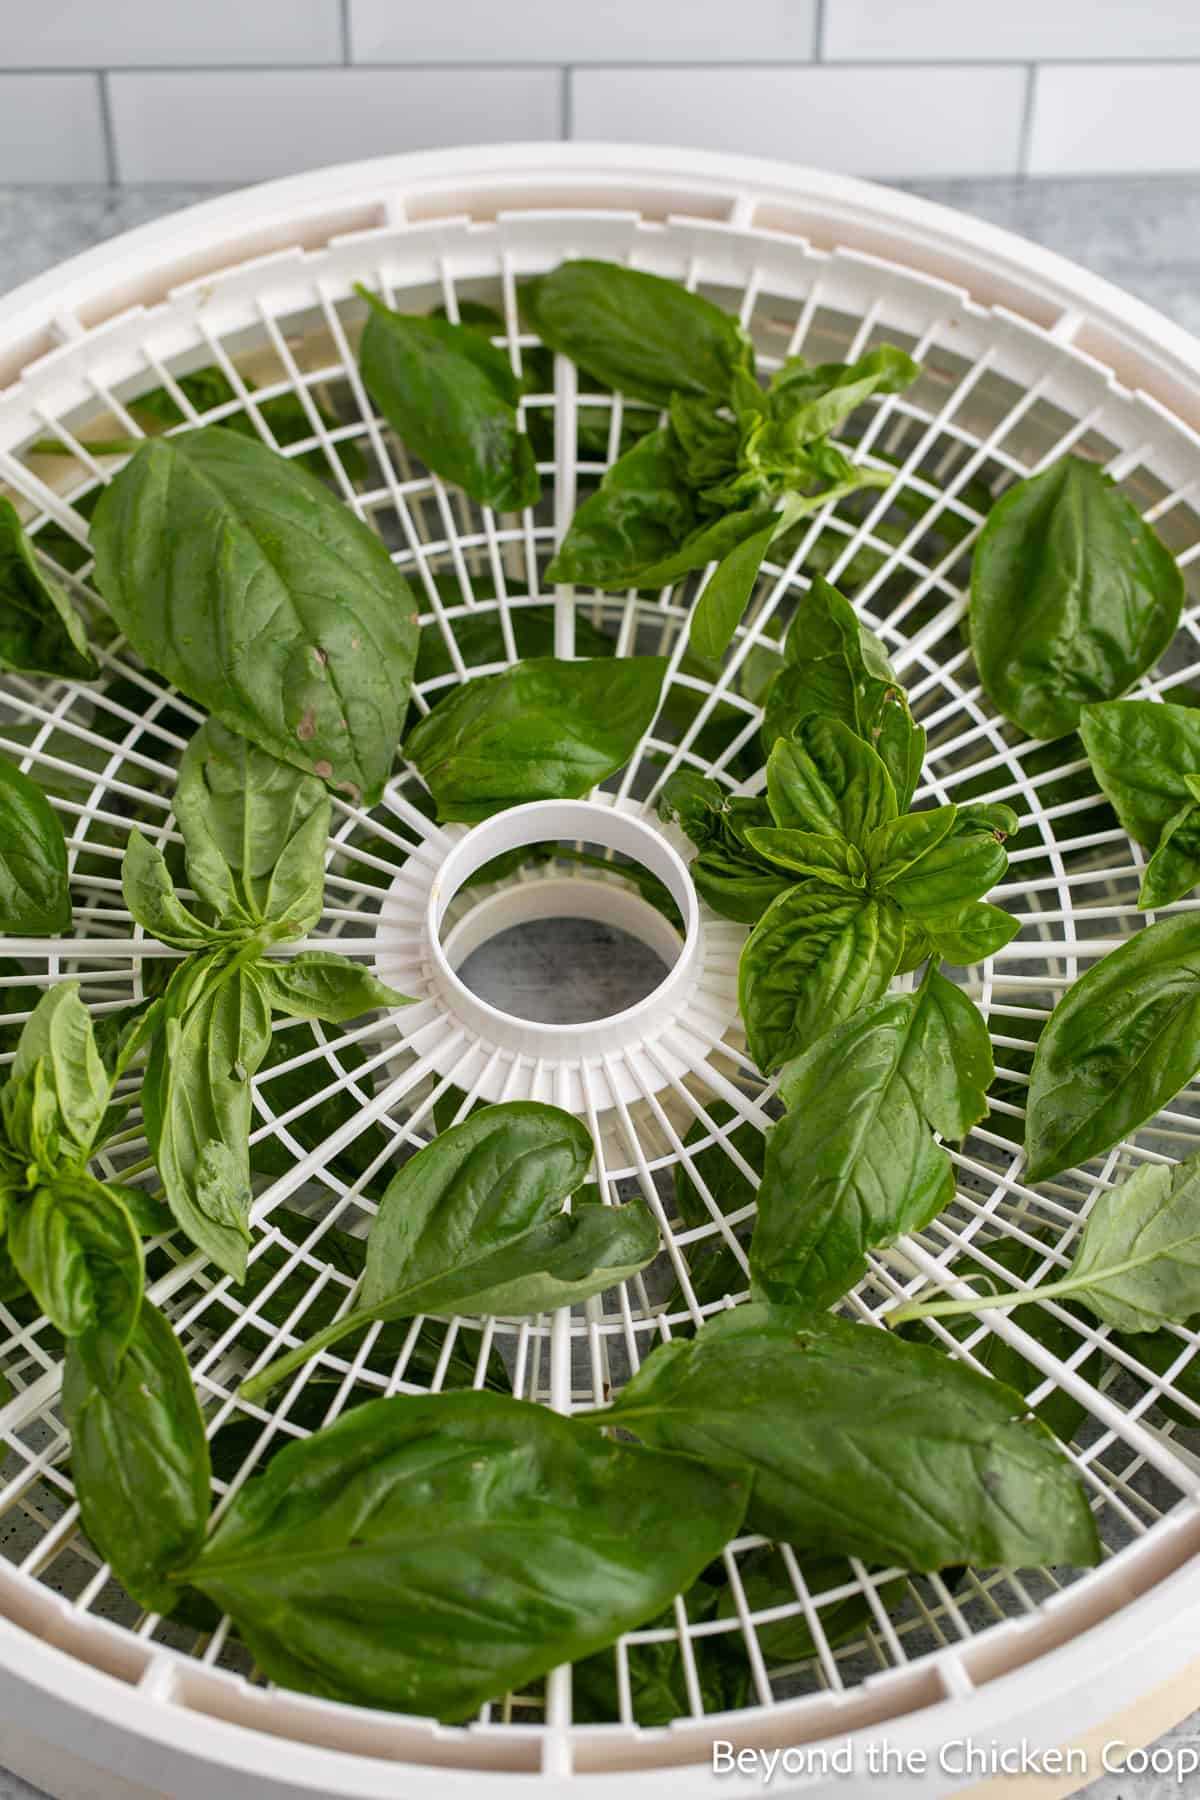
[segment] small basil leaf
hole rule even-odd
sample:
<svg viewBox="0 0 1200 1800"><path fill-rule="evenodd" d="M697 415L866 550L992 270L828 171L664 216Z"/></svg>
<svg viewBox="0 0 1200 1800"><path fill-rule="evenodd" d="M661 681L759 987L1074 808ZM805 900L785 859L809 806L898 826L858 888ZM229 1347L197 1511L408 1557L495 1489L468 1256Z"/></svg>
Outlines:
<svg viewBox="0 0 1200 1800"><path fill-rule="evenodd" d="M1096 465L1068 455L1041 473L1016 484L993 508L974 551L971 586L971 641L983 688L998 710L1035 738L1054 739L1076 729L1083 704L1115 699L1160 658L1175 633L1183 599L1183 578L1173 557L1138 511Z"/></svg>
<svg viewBox="0 0 1200 1800"><path fill-rule="evenodd" d="M1092 966L1061 998L1039 1039L1030 1077L1025 1140L1029 1181L1035 1182L1087 1161L1142 1125L1186 1086L1200 1067L1200 920L1187 914L1148 926Z"/></svg>
<svg viewBox="0 0 1200 1800"><path fill-rule="evenodd" d="M582 259L568 262L526 284L521 292L522 309L543 342L613 389L665 408L676 394L726 401L735 371L753 371L753 350L736 318L670 280L599 260Z"/></svg>
<svg viewBox="0 0 1200 1800"><path fill-rule="evenodd" d="M749 853L717 844L704 850L688 867L699 896L719 915L742 924L754 925L761 919L773 901L794 886L795 877Z"/></svg>
<svg viewBox="0 0 1200 1800"><path fill-rule="evenodd" d="M170 1612L180 1593L168 1576L199 1553L204 1541L210 1506L209 1458L203 1423L185 1358L170 1326L154 1307L143 1301L114 1391L108 1394L92 1386L76 1345L68 1343L63 1376L63 1409L71 1434L71 1471L86 1533L135 1601L149 1611Z"/></svg>
<svg viewBox="0 0 1200 1800"><path fill-rule="evenodd" d="M94 680L100 671L89 649L83 623L63 588L40 570L32 544L23 529L14 505L0 497L0 668L35 674L79 680Z"/></svg>
<svg viewBox="0 0 1200 1800"><path fill-rule="evenodd" d="M1138 903L1145 908L1164 906L1188 893L1200 879L1200 823L1186 772L1200 768L1200 715L1194 708L1166 703L1130 700L1082 707L1080 717L1080 735L1099 786L1112 805L1123 829L1151 852Z"/></svg>
<svg viewBox="0 0 1200 1800"><path fill-rule="evenodd" d="M934 950L946 961L955 966L970 966L994 954L1006 945L1020 929L1020 920L988 902L975 900L953 913L944 915L924 914L907 922L907 929L916 928L920 933L920 940L926 947L922 955Z"/></svg>
<svg viewBox="0 0 1200 1800"><path fill-rule="evenodd" d="M31 1199L15 1207L8 1231L8 1245L14 1265L47 1317L66 1338L78 1340L78 1352L93 1384L108 1389L115 1381L137 1317L142 1295L142 1255L140 1241L125 1205L115 1191L88 1177L65 1178L36 1190Z"/></svg>
<svg viewBox="0 0 1200 1800"><path fill-rule="evenodd" d="M409 733L403 749L433 793L441 819L475 822L524 801L585 795L628 761L656 716L666 665L664 657L638 657L573 661L533 658L502 672L465 682Z"/></svg>
<svg viewBox="0 0 1200 1800"><path fill-rule="evenodd" d="M225 965L210 953L175 975L166 995L166 1029L152 1047L143 1088L143 1106L147 1135L172 1212L190 1241L239 1281L245 1273L251 1193L248 1156L252 1077L264 1059L270 1038L270 1005L254 968Z"/></svg>
<svg viewBox="0 0 1200 1800"><path fill-rule="evenodd" d="M1007 869L1007 854L1002 844L1008 833L997 828L990 808L937 809L938 813L950 812L949 831L939 830L920 858L894 876L887 885L890 897L902 908L908 918L921 923L956 915L967 903L980 897L1000 880ZM936 813L909 815L915 819L935 819Z"/></svg>
<svg viewBox="0 0 1200 1800"><path fill-rule="evenodd" d="M895 346L885 343L851 363L809 365L802 356L789 357L772 379L767 391L772 417L790 422L798 439L806 442L834 431L863 399L874 393L895 394L903 391L919 378L921 366Z"/></svg>
<svg viewBox="0 0 1200 1800"><path fill-rule="evenodd" d="M863 848L874 888L881 889L888 887L946 838L957 818L957 807L946 805L928 811L904 814L872 830L868 835Z"/></svg>
<svg viewBox="0 0 1200 1800"><path fill-rule="evenodd" d="M1075 1471L1043 1424L1028 1417L1019 1394L926 1347L810 1309L750 1304L719 1315L689 1340L677 1340L656 1349L609 1409L586 1416L596 1424L625 1426L658 1447L678 1452L700 1465L746 1466L755 1473L747 1525L799 1549L858 1556L869 1562L926 1571L968 1562L982 1568L1095 1563L1101 1554L1091 1511Z"/></svg>
<svg viewBox="0 0 1200 1800"><path fill-rule="evenodd" d="M160 997L145 999L100 1015L93 1020L95 1046L111 1083L115 1083L151 1040L161 1026L162 1002Z"/></svg>
<svg viewBox="0 0 1200 1800"><path fill-rule="evenodd" d="M662 428L647 435L615 462L602 479L599 489L578 507L546 573L547 582L584 583L603 588L636 585L642 572L672 555L696 526L696 513L677 445L669 430Z"/></svg>
<svg viewBox="0 0 1200 1800"><path fill-rule="evenodd" d="M771 904L746 942L739 964L739 1004L752 1057L764 1074L805 1050L817 1037L884 993L895 971L903 942L903 923L899 910L886 901L843 894L808 885L792 887Z"/></svg>
<svg viewBox="0 0 1200 1800"><path fill-rule="evenodd" d="M699 596L692 617L690 632L690 645L698 655L716 659L720 658L731 640L751 597L768 549L780 526L780 520L776 519L741 542L720 561Z"/></svg>
<svg viewBox="0 0 1200 1800"><path fill-rule="evenodd" d="M862 854L849 842L816 832L788 829L751 827L746 834L748 844L769 862L806 876L815 877L827 885L851 891L864 889L866 882L866 866Z"/></svg>
<svg viewBox="0 0 1200 1800"><path fill-rule="evenodd" d="M331 952L305 952L287 961L264 961L256 965L256 974L272 1010L296 1017L316 1018L332 1023L343 1023L379 1007L389 1008L412 1003L408 997L385 985L360 964Z"/></svg>
<svg viewBox="0 0 1200 1800"><path fill-rule="evenodd" d="M1169 819L1163 829L1157 845L1146 866L1138 897L1138 906L1144 909L1162 908L1185 896L1200 879L1200 806L1190 798Z"/></svg>
<svg viewBox="0 0 1200 1800"><path fill-rule="evenodd" d="M535 505L541 489L532 446L519 426L517 413L520 385L506 354L471 325L395 313L360 285L356 288L370 308L358 356L367 391L399 437L432 471L460 487L475 500L502 512Z"/></svg>
<svg viewBox="0 0 1200 1800"><path fill-rule="evenodd" d="M161 942L185 950L208 948L223 941L227 930L206 925L178 897L162 851L134 827L129 834L121 867L122 891L126 906L134 920Z"/></svg>
<svg viewBox="0 0 1200 1800"><path fill-rule="evenodd" d="M73 1144L79 1161L91 1150L111 1097L112 1082L97 1048L90 1015L80 999L78 981L61 982L43 994L23 1029L11 1070L11 1080L18 1082L32 1074L35 1066L41 1064L49 1102L53 1105L64 1149Z"/></svg>
<svg viewBox="0 0 1200 1800"><path fill-rule="evenodd" d="M1103 1191L1093 1205L1067 1278L1053 1284L1059 1292L1069 1293L1104 1322L1126 1333L1152 1332L1165 1324L1187 1322L1200 1308L1200 1163L1194 1155L1173 1167L1155 1164L1143 1165L1118 1186Z"/></svg>
<svg viewBox="0 0 1200 1800"><path fill-rule="evenodd" d="M106 489L91 523L97 582L121 628L143 660L231 729L360 801L373 805L388 778L408 699L419 610L379 537L315 479L262 445L215 427L145 443Z"/></svg>
<svg viewBox="0 0 1200 1800"><path fill-rule="evenodd" d="M42 789L6 757L0 757L0 932L24 936L58 935L70 929L72 918L66 843L62 824Z"/></svg>
<svg viewBox="0 0 1200 1800"><path fill-rule="evenodd" d="M777 825L844 838L861 849L869 833L897 816L897 802L891 778L877 753L840 720L810 717L801 721L793 737L777 740L767 761L767 791L770 808Z"/></svg>
<svg viewBox="0 0 1200 1800"><path fill-rule="evenodd" d="M488 1699L522 1687L552 1667L583 1657L660 1612L736 1534L745 1506L745 1488L730 1475L598 1437L590 1426L523 1402L483 1392L371 1401L275 1457L262 1477L243 1486L195 1563L178 1573L231 1613L256 1662L275 1681L328 1697L453 1720L469 1717Z"/></svg>

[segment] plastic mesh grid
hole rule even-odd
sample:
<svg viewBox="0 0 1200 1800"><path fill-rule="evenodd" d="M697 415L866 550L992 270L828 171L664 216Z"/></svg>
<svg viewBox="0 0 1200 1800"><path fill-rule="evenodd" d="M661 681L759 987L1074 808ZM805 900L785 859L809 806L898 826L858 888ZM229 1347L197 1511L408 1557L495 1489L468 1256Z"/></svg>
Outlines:
<svg viewBox="0 0 1200 1800"><path fill-rule="evenodd" d="M856 460L895 471L889 489L814 517L786 565L773 564L719 677L685 655L692 580L656 599L558 595L554 621L561 654L585 623L615 639L617 652L669 655L664 711L613 791L648 811L673 768L690 765L749 793L763 786L755 707L743 680L821 566L885 642L930 738L920 800L1007 799L1022 816L1005 885L991 896L1022 920L1010 946L963 977L993 1033L1000 1081L991 1116L956 1150L957 1200L925 1233L877 1259L845 1309L864 1322L968 1251L987 1270L989 1246L1013 1240L1039 1249L1039 1279L1067 1260L1090 1201L1143 1160L1173 1160L1197 1146L1195 1089L1102 1159L1031 1191L1021 1181L1022 1096L1037 1027L1067 985L1147 918L1135 908L1142 859L1097 793L1076 740L1034 745L991 713L979 690L962 626L970 548L989 503L1013 480L1071 450L1103 463L1175 550L1189 580L1189 612L1169 659L1138 694L1178 693L1198 675L1195 563L1200 537L1192 489L1154 473L1196 457L1189 436L1056 336L1003 315L969 316L951 292L905 271L901 317L889 316L889 282L859 278L860 307L826 301L819 269L798 292L774 290L755 267L741 286L716 279L664 234L639 257L741 315L768 371L790 353L821 361L856 357L884 338L905 346L926 368L913 390L863 407L849 436ZM709 1185L714 1152L754 1181L739 1130L762 1131L775 1110L736 1029L661 1083L629 1058L641 1097L609 1107L600 1083L588 1106L601 1187L615 1198L640 1191L658 1214L665 1248L649 1271L565 1317L372 1326L352 1350L311 1364L263 1410L234 1407L244 1370L348 1302L353 1279L337 1256L337 1232L366 1235L381 1176L475 1098L467 1041L420 1054L406 1041L429 1022L434 1002L351 1029L280 1021L271 1058L255 1084L256 1199L252 1292L237 1292L175 1235L147 1245L150 1288L184 1341L213 1439L221 1506L281 1442L335 1417L353 1398L491 1383L557 1405L601 1402L662 1338L696 1326L715 1305L697 1300L690 1276L703 1249L721 1239L741 1261L748 1208L723 1215ZM353 357L363 309L340 278L277 313L260 296L256 322L225 341L195 315L193 346L112 387L93 372L89 405L41 421L75 453L53 464L18 453L0 464L44 555L90 617L105 674L95 686L2 679L0 747L47 787L68 831L76 925L65 939L6 941L0 1035L5 1060L41 986L71 976L99 1012L141 996L170 952L143 937L122 907L118 865L129 825L176 844L170 799L178 757L200 714L138 665L89 585L88 499L115 464L95 462L80 439L140 430L126 403L163 385L192 424L244 419L275 449L264 404L298 395L312 430L284 453L319 458L335 491L380 533L415 589L449 667L416 685L417 712L449 683L511 663L522 612L555 604L539 583L562 519L606 463L579 455L578 412L608 413L608 461L621 443L622 400L578 391L569 367L523 406L543 445L544 500L524 515L493 517L413 463L368 404ZM727 1548L722 1611L630 1633L611 1652L617 1723L636 1724L628 1654L635 1646L678 1643L685 1682L679 1717L705 1717L723 1703L706 1688L696 1647L719 1636L752 1705L845 1690L1026 1615L1073 1578L1068 1570L910 1577L849 1562L808 1575L788 1548L778 1552L795 1598L756 1610L750 1572L761 1541L745 1537ZM1199 1344L1180 1328L1174 1360L1153 1370L1070 1310L1050 1308L1061 1330L1056 1353L992 1312L956 1336L930 1322L947 1349L983 1367L997 1338L1032 1364L1031 1406L1065 1395L1081 1414L1068 1450L1086 1482L1109 1556L1148 1532L1194 1486L1187 1448L1200 1408L1175 1385ZM44 1318L0 1305L0 1362L13 1396L0 1410L0 1554L86 1615L109 1619L141 1639L258 1679L227 1623L183 1610L168 1621L138 1613L79 1534L56 1403L59 1345ZM334 796L324 915L310 943L372 957L386 888L406 856L440 846L414 773L400 768L380 806L367 813ZM439 283L393 281L364 240L354 275L409 311L482 299L501 310L514 369L537 346L517 320L516 281L554 258L518 266L506 255L461 281L445 259ZM571 1722L571 1683L555 1676L539 1691L497 1700L483 1721ZM100 1160L107 1175L134 1180L147 1152L136 1110ZM237 398L199 416L175 377L215 363ZM681 1170L712 1216L687 1228L674 1198ZM845 1632L845 1603L866 1600L863 1619ZM349 445L364 459L353 481L338 452ZM926 317L912 328L914 291Z"/></svg>

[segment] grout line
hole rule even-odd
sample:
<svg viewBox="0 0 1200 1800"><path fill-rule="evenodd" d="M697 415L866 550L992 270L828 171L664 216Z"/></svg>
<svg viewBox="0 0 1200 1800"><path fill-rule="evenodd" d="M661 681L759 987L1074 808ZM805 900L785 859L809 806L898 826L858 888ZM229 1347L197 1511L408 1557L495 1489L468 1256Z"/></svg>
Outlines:
<svg viewBox="0 0 1200 1800"><path fill-rule="evenodd" d="M560 134L563 141L570 141L573 128L573 65L567 64L562 67L561 76L560 111Z"/></svg>
<svg viewBox="0 0 1200 1800"><path fill-rule="evenodd" d="M826 0L815 0L814 19L813 63L821 63L824 59L824 53L826 22Z"/></svg>
<svg viewBox="0 0 1200 1800"><path fill-rule="evenodd" d="M98 70L97 77L100 115L108 185L119 186L120 177L108 71Z"/></svg>
<svg viewBox="0 0 1200 1800"><path fill-rule="evenodd" d="M329 73L351 67L356 71L417 72L428 70L518 70L561 68L557 58L529 56L522 59L378 60L356 62L286 61L167 64L105 64L103 73L127 75L171 75L296 72ZM876 69L916 71L939 68L990 70L1037 67L1058 68L1160 68L1164 70L1200 67L1200 55L1171 57L1094 57L1089 59L1041 57L1030 60L1015 56L1000 58L945 57L824 59L819 66L832 70ZM684 56L628 59L599 58L573 63L573 67L633 72L645 69L711 69L813 68L813 58L772 58L768 56L715 59ZM100 72L95 65L27 64L0 68L0 80L23 75L83 75ZM823 39L825 0L818 0Z"/></svg>
<svg viewBox="0 0 1200 1800"><path fill-rule="evenodd" d="M1018 139L1017 176L1022 181L1028 179L1037 92L1037 65L1031 62L1028 67Z"/></svg>
<svg viewBox="0 0 1200 1800"><path fill-rule="evenodd" d="M353 61L350 8L350 0L340 0L340 25L343 65L348 66L352 65Z"/></svg>

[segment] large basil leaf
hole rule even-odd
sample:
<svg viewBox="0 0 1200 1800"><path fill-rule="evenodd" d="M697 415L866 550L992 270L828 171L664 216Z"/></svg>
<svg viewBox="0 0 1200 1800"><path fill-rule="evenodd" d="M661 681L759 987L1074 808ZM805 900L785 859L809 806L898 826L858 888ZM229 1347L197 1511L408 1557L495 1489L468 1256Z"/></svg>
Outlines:
<svg viewBox="0 0 1200 1800"><path fill-rule="evenodd" d="M0 932L25 936L57 935L70 929L72 918L66 843L62 824L41 788L5 757L0 757Z"/></svg>
<svg viewBox="0 0 1200 1800"><path fill-rule="evenodd" d="M804 1548L924 1571L967 1562L979 1567L1095 1562L1100 1555L1095 1526L1079 1479L1045 1426L1027 1416L1020 1395L927 1347L897 1340L885 1332L807 1309L749 1304L719 1315L692 1338L659 1346L609 1409L586 1416L597 1425L626 1427L660 1448L673 1450L709 1466L749 1467L755 1478L746 1522L754 1530Z"/></svg>
<svg viewBox="0 0 1200 1800"><path fill-rule="evenodd" d="M64 590L40 570L32 546L21 525L16 509L8 500L0 497L0 668L79 680L94 680L100 671L89 649L83 623Z"/></svg>
<svg viewBox="0 0 1200 1800"><path fill-rule="evenodd" d="M1086 703L1115 699L1162 656L1177 627L1185 588L1175 559L1137 510L1096 465L1068 455L1041 473L1016 484L993 508L974 550L971 587L971 641L983 688L998 710L1035 738L1054 739L1074 730Z"/></svg>
<svg viewBox="0 0 1200 1800"><path fill-rule="evenodd" d="M727 400L736 370L753 372L753 349L735 318L671 280L598 260L582 259L561 264L557 269L526 284L521 293L522 309L543 342L613 389L665 408L675 395L693 395L719 402Z"/></svg>
<svg viewBox="0 0 1200 1800"><path fill-rule="evenodd" d="M97 582L121 628L142 658L231 729L358 800L374 803L388 777L406 706L417 639L417 604L379 538L317 480L259 444L217 427L145 444L108 487L91 522Z"/></svg>
<svg viewBox="0 0 1200 1800"><path fill-rule="evenodd" d="M649 1262L658 1250L658 1232L651 1213L640 1200L615 1208L577 1199L570 1214L562 1212L563 1200L582 1185L594 1153L587 1129L569 1114L538 1103L517 1102L482 1108L459 1125L443 1132L396 1174L385 1193L369 1239L362 1290L354 1310L250 1379L241 1390L247 1398L261 1395L318 1351L372 1320L405 1318L420 1314L536 1313L571 1303L614 1285Z"/></svg>
<svg viewBox="0 0 1200 1800"><path fill-rule="evenodd" d="M275 1457L262 1477L245 1485L197 1560L179 1574L231 1613L258 1664L274 1681L338 1699L456 1720L470 1716L484 1701L523 1686L554 1666L585 1656L659 1612L736 1534L745 1506L745 1487L736 1477L599 1437L590 1427L537 1406L482 1392L372 1401Z"/></svg>
<svg viewBox="0 0 1200 1800"><path fill-rule="evenodd" d="M524 801L585 795L629 760L656 715L666 664L662 657L639 657L574 661L534 658L499 673L465 682L408 734L403 750L432 790L442 820L477 821Z"/></svg>
<svg viewBox="0 0 1200 1800"><path fill-rule="evenodd" d="M826 1305L843 1295L867 1270L867 1254L923 1227L954 1199L955 1177L948 1153L934 1142L931 1127L949 1124L958 1136L986 1112L992 1065L986 1027L970 1001L934 972L916 996L882 1000L821 1037L811 1050L784 1069L780 1084L788 1115L770 1133L751 1254L753 1290L758 1298Z"/></svg>
<svg viewBox="0 0 1200 1800"><path fill-rule="evenodd" d="M1126 832L1153 853L1143 881L1138 903L1144 907L1162 907L1186 895L1200 880L1200 811L1188 776L1200 769L1200 712L1191 707L1155 702L1130 700L1082 707L1079 730L1096 779Z"/></svg>
<svg viewBox="0 0 1200 1800"><path fill-rule="evenodd" d="M776 825L845 838L861 850L869 834L898 815L896 795L888 770L874 749L840 720L809 715L799 723L793 736L775 741L767 761L767 792Z"/></svg>
<svg viewBox="0 0 1200 1800"><path fill-rule="evenodd" d="M739 963L739 1004L752 1057L764 1074L805 1050L820 1035L884 993L900 960L904 929L901 912L887 900L848 894L803 883L788 889L769 906L744 946Z"/></svg>
<svg viewBox="0 0 1200 1800"><path fill-rule="evenodd" d="M170 1325L155 1308L143 1300L115 1388L108 1394L93 1386L76 1345L68 1343L63 1374L62 1404L71 1435L71 1472L87 1535L138 1604L150 1611L170 1612L180 1593L168 1576L198 1554L204 1541L210 1505L209 1457L203 1422L185 1358Z"/></svg>
<svg viewBox="0 0 1200 1800"><path fill-rule="evenodd" d="M47 1126L58 1139L59 1157L71 1166L81 1167L93 1147L111 1097L113 1080L100 1057L89 1012L79 997L79 982L60 982L42 995L23 1029L10 1072L9 1089L18 1090L38 1076L45 1107ZM13 1146L24 1154L36 1154L34 1145L13 1132L14 1115L6 1102L5 1113Z"/></svg>
<svg viewBox="0 0 1200 1800"><path fill-rule="evenodd" d="M7 1243L15 1267L47 1316L64 1336L77 1341L77 1351L93 1383L108 1390L115 1382L136 1321L142 1296L143 1267L140 1238L117 1191L87 1176L59 1177L52 1186L38 1188L29 1199L12 1204Z"/></svg>
<svg viewBox="0 0 1200 1800"><path fill-rule="evenodd" d="M173 1215L192 1243L238 1281L244 1276L249 1235L248 1216L252 1195L249 1173L248 1140L251 1112L251 1080L265 1056L270 1038L270 1003L256 970L214 952L188 961L173 978L166 994L165 1029L151 1049L143 1089L143 1106L147 1135Z"/></svg>
<svg viewBox="0 0 1200 1800"><path fill-rule="evenodd" d="M324 784L211 719L194 734L181 761L174 808L184 837L189 883L223 925L257 926L269 920L280 935L299 936L315 927L323 905L324 851L329 829L330 803Z"/></svg>
<svg viewBox="0 0 1200 1800"><path fill-rule="evenodd" d="M1021 928L1020 920L990 903L977 900L969 902L958 911L944 915L922 915L909 923L908 929L919 934L918 942L923 944L916 961L932 950L953 965L968 966L994 954L1011 940ZM904 967L916 966L906 960Z"/></svg>
<svg viewBox="0 0 1200 1800"><path fill-rule="evenodd" d="M505 353L472 325L395 313L359 284L357 290L370 307L358 355L367 391L404 444L437 474L463 488L474 500L504 512L534 505L541 488L533 448L517 423L520 383Z"/></svg>
<svg viewBox="0 0 1200 1800"><path fill-rule="evenodd" d="M315 1018L334 1023L348 1022L373 1009L411 1004L410 998L385 985L364 966L334 952L304 952L287 961L264 961L256 965L256 974L272 1009L290 1016Z"/></svg>
<svg viewBox="0 0 1200 1800"><path fill-rule="evenodd" d="M1141 930L1090 968L1061 998L1039 1039L1030 1077L1026 1126L1027 1179L1034 1183L1087 1161L1139 1127L1186 1086L1200 1067L1200 920L1191 915L1164 920Z"/></svg>

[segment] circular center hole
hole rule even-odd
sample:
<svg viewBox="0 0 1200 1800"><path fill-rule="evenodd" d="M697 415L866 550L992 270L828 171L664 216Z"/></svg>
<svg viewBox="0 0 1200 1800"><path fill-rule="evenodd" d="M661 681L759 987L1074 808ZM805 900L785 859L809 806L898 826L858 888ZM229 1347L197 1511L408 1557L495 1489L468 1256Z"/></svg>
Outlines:
<svg viewBox="0 0 1200 1800"><path fill-rule="evenodd" d="M533 1022L560 1025L588 1023L626 1010L655 991L668 971L668 965L655 950L621 927L588 918L557 917L529 921L503 930L469 954L456 971L464 984L483 1000L505 1012Z"/></svg>

